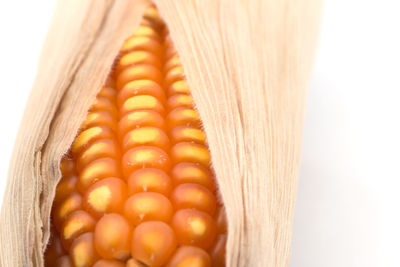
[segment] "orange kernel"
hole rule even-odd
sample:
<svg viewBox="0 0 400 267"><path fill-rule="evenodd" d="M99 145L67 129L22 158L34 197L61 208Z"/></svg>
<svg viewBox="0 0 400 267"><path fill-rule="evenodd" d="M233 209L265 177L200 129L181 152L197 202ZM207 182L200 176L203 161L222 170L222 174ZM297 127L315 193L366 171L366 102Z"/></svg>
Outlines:
<svg viewBox="0 0 400 267"><path fill-rule="evenodd" d="M127 195L127 186L125 182L118 178L112 178L107 178L97 182L90 187L87 191L84 196L83 203L83 207L90 213L95 217L99 217L106 213L122 211L123 205Z"/></svg>
<svg viewBox="0 0 400 267"><path fill-rule="evenodd" d="M157 192L162 194L168 197L172 189L172 185L171 180L167 174L163 171L155 168L145 168L134 171L129 177L128 182L129 194L131 195L135 193L142 192Z"/></svg>
<svg viewBox="0 0 400 267"><path fill-rule="evenodd" d="M103 216L96 225L94 235L94 242L97 253L104 259L108 259L127 260L129 256L129 243L132 229L128 223L125 218L120 215L115 213L111 213Z"/></svg>
<svg viewBox="0 0 400 267"><path fill-rule="evenodd" d="M94 240L92 231L79 236L72 244L70 250L70 258L73 263L74 267L91 267L95 263L98 258L98 255L95 250L94 245Z"/></svg>
<svg viewBox="0 0 400 267"><path fill-rule="evenodd" d="M146 145L149 146L155 146L167 151L169 147L169 139L165 132L158 128L154 127L143 127L135 129L130 131L124 136L122 144L125 151L133 147L142 146Z"/></svg>
<svg viewBox="0 0 400 267"><path fill-rule="evenodd" d="M185 183L196 183L204 186L213 191L215 187L213 176L207 168L199 164L187 162L181 162L183 163L176 164L173 168L171 172L173 183L177 185Z"/></svg>
<svg viewBox="0 0 400 267"><path fill-rule="evenodd" d="M206 212L211 215L215 214L216 206L216 199L212 192L211 192L205 187L201 185L190 183L182 184L175 188L171 196L171 200L173 205L176 210L188 208L192 208L200 210Z"/></svg>
<svg viewBox="0 0 400 267"><path fill-rule="evenodd" d="M151 146L140 146L131 149L127 151L124 155L122 159L122 164L124 175L125 177L129 177L130 174L134 171L141 168L158 168L164 171L169 171L171 164L168 154L160 148Z"/></svg>
<svg viewBox="0 0 400 267"><path fill-rule="evenodd" d="M148 265L156 267L163 266L167 261L174 251L176 247L176 240L174 232L169 225L163 222L150 221L142 223L135 228L132 240L131 249L131 253L134 258Z"/></svg>
<svg viewBox="0 0 400 267"><path fill-rule="evenodd" d="M86 166L82 171L79 176L78 183L78 188L81 192L85 192L91 185L100 180L105 178L112 177L120 177L120 172L119 167L115 159L111 158L102 158L95 160Z"/></svg>
<svg viewBox="0 0 400 267"><path fill-rule="evenodd" d="M62 239L62 243L65 249L68 251L73 241L80 235L87 232L93 231L96 221L86 212L82 210L76 210L70 214L66 219L62 227L61 235Z"/></svg>
<svg viewBox="0 0 400 267"><path fill-rule="evenodd" d="M139 225L141 222L148 221L160 221L169 222L172 216L173 212L172 205L168 198L161 194L153 192L145 192L143 193L137 193L130 197L126 202L124 208L124 214L126 218L135 225Z"/></svg>
<svg viewBox="0 0 400 267"><path fill-rule="evenodd" d="M208 167L210 162L210 153L208 149L203 145L187 142L182 142L174 145L171 150L170 155L171 153L171 158L175 163L186 162L192 162L201 164L206 167Z"/></svg>
<svg viewBox="0 0 400 267"><path fill-rule="evenodd" d="M191 246L180 246L176 251L166 266L167 267L211 267L211 261L210 257L207 252L200 248Z"/></svg>
<svg viewBox="0 0 400 267"><path fill-rule="evenodd" d="M180 245L190 245L197 246L202 248L207 249L212 245L216 235L216 227L214 219L208 214L204 212L193 209L184 209L176 212L172 220L172 225L177 237L178 243Z"/></svg>

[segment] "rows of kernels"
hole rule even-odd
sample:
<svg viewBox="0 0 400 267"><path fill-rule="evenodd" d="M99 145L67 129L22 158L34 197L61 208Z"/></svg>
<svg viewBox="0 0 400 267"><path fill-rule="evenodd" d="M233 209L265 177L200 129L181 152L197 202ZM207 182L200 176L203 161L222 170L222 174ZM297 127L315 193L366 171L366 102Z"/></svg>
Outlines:
<svg viewBox="0 0 400 267"><path fill-rule="evenodd" d="M171 159L173 166L171 173L174 189L171 195L171 199L175 212L171 224L176 235L179 247L166 266L199 266L211 266L211 258L206 251L213 244L216 233L216 223L212 217L216 208L213 179L209 168L210 156L206 144L206 137L202 130L199 116L193 105L193 101L186 84L182 67L169 37L165 41L167 59L164 69L165 74L164 85L167 89L168 94L167 107L169 112L167 116L167 125L172 146L170 152Z"/></svg>
<svg viewBox="0 0 400 267"><path fill-rule="evenodd" d="M97 97L71 149L74 160L62 160L61 167L63 177L57 188L53 217L56 228L61 234L62 251L57 250L56 241L48 251L46 261L47 266L127 266L131 267L156 266L206 267L211 266L224 266L222 253L225 247L226 229L221 233L220 210L217 206L215 186L210 166L210 155L206 145L206 137L202 129L199 115L195 109L179 58L168 35L164 37L160 32L163 25L154 7L150 7L145 14L146 20L124 44L113 72L113 79L109 79Z"/></svg>
<svg viewBox="0 0 400 267"><path fill-rule="evenodd" d="M128 40L121 51L122 56L117 68L122 70L117 77L117 87L119 91L117 98L120 113L123 117L119 126L122 151L124 151L122 162L123 173L128 182L129 197L126 201L124 207L124 215L135 228L133 232L131 251L133 258L151 266L160 266L164 265L176 248L176 236L169 224L173 213L173 207L169 198L172 188L172 183L168 174L171 167L171 162L168 154L170 147L170 142L167 134L164 120L166 113L166 97L162 85L162 75L161 64L151 58L160 58L162 50L161 38L156 31L151 31L143 26L136 31L136 35L140 33L146 34L147 42L150 46L144 47L137 45L133 46L134 38ZM130 65L126 64L128 56L134 53L139 54L144 62L132 58ZM140 73L133 71L140 68L144 70Z"/></svg>

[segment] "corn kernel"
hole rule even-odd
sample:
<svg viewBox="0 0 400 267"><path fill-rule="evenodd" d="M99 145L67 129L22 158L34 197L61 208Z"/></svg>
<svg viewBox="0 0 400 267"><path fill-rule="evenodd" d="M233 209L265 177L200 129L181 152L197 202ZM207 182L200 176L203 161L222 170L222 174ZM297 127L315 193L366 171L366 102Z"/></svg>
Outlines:
<svg viewBox="0 0 400 267"><path fill-rule="evenodd" d="M81 129L84 130L100 125L101 125L105 126L109 128L114 132L118 131L117 130L117 126L116 122L115 117L108 112L106 111L93 111L88 114L88 115L84 123L82 124Z"/></svg>
<svg viewBox="0 0 400 267"><path fill-rule="evenodd" d="M190 246L182 246L177 249L175 253L169 262L166 266L167 267L211 267L211 261L210 257L207 252L201 249L201 248Z"/></svg>
<svg viewBox="0 0 400 267"><path fill-rule="evenodd" d="M139 65L134 65L130 67L125 68L118 77L116 82L118 90L122 89L127 83L136 80L144 79L148 79L153 81L159 84L161 84L162 80L162 75L160 71L155 67L151 65L147 64L141 64Z"/></svg>
<svg viewBox="0 0 400 267"><path fill-rule="evenodd" d="M178 126L191 126L199 128L201 128L201 122L198 112L193 109L184 107L180 107L173 110L168 114L167 119L167 123L170 129L171 129Z"/></svg>
<svg viewBox="0 0 400 267"><path fill-rule="evenodd" d="M133 96L129 98L122 104L121 109L121 114L122 116L128 113L129 112L140 110L153 110L157 112L161 115L164 115L165 111L163 104L156 98L154 96L146 95L139 95L137 96Z"/></svg>
<svg viewBox="0 0 400 267"><path fill-rule="evenodd" d="M139 225L142 221L160 221L169 222L172 216L173 212L172 204L166 197L161 194L153 192L147 192L143 193L137 193L132 196L125 202L124 211L124 215L129 221L135 225Z"/></svg>
<svg viewBox="0 0 400 267"><path fill-rule="evenodd" d="M105 259L127 260L129 256L129 243L132 230L125 218L118 214L113 213L111 214L107 214L102 217L96 225L94 236L94 242L96 250L99 255Z"/></svg>
<svg viewBox="0 0 400 267"><path fill-rule="evenodd" d="M201 164L206 167L208 167L210 162L210 154L207 148L203 145L193 143L189 142L180 142L182 143L175 144L171 149L171 157L174 163L187 162L192 162Z"/></svg>
<svg viewBox="0 0 400 267"><path fill-rule="evenodd" d="M62 225L69 214L81 208L82 203L82 199L81 195L75 192L71 193L71 194L55 207L53 214L54 224L57 230L61 232L62 226Z"/></svg>
<svg viewBox="0 0 400 267"><path fill-rule="evenodd" d="M171 180L167 174L163 171L156 168L144 168L136 171L132 173L129 177L128 182L129 194L131 195L135 193L142 192L156 192L168 196L172 190L172 185Z"/></svg>
<svg viewBox="0 0 400 267"><path fill-rule="evenodd" d="M169 98L167 103L169 111L170 110L172 110L178 107L187 107L189 108L193 106L193 100L191 96L186 94L174 94L176 95L172 96Z"/></svg>
<svg viewBox="0 0 400 267"><path fill-rule="evenodd" d="M129 98L133 96L140 95L149 95L154 97L160 101L161 103L165 103L166 99L164 91L160 85L155 82L151 80L133 80L135 81L128 82L119 92L117 98L118 106L121 107L124 102Z"/></svg>
<svg viewBox="0 0 400 267"><path fill-rule="evenodd" d="M70 257L72 262L75 267L89 267L93 265L96 261L98 259L98 255L95 250L94 245L94 241L93 234L94 233L91 232L83 234L76 239L74 241L71 246L70 251Z"/></svg>
<svg viewBox="0 0 400 267"><path fill-rule="evenodd" d="M70 176L63 177L60 181L56 189L56 195L54 201L56 203L60 202L73 192L76 191L76 187L78 179L78 177L74 175L68 175Z"/></svg>
<svg viewBox="0 0 400 267"><path fill-rule="evenodd" d="M174 186L185 183L194 183L202 185L213 191L215 187L214 181L212 175L209 170L205 167L195 163L187 162L181 162L183 163L176 164L172 170L171 174L173 179Z"/></svg>
<svg viewBox="0 0 400 267"><path fill-rule="evenodd" d="M170 226L162 222L151 221L149 222L145 222L136 227L134 231L131 248L131 253L134 258L147 264L156 267L164 265L167 261L174 251L176 247L176 240L175 235L173 231Z"/></svg>
<svg viewBox="0 0 400 267"><path fill-rule="evenodd" d="M175 209L176 210L188 208L192 208L206 212L211 215L215 214L216 206L216 199L214 195L205 187L201 185L190 183L185 183L187 184L182 184L176 187L171 196L171 200Z"/></svg>
<svg viewBox="0 0 400 267"><path fill-rule="evenodd" d="M212 217L208 214L204 212L193 209L184 209L176 212L172 220L172 226L176 234L178 243L180 245L188 245L197 246L201 248L208 249L212 245L216 235L216 227L215 222Z"/></svg>
<svg viewBox="0 0 400 267"><path fill-rule="evenodd" d="M119 167L115 159L111 158L102 158L95 160L86 166L81 172L79 176L78 183L78 188L81 192L85 192L91 185L100 180L105 178L112 177L120 177L120 172Z"/></svg>
<svg viewBox="0 0 400 267"><path fill-rule="evenodd" d="M158 112L151 110L138 110L128 113L122 117L119 123L119 131L122 137L129 131L136 128L148 126L152 127L156 127L165 130L165 122L162 116Z"/></svg>
<svg viewBox="0 0 400 267"><path fill-rule="evenodd" d="M61 234L63 247L68 251L74 239L75 239L80 235L84 233L93 231L96 221L86 212L82 210L77 210L71 213L70 213L63 224Z"/></svg>
<svg viewBox="0 0 400 267"><path fill-rule="evenodd" d="M50 245L45 254L45 266L144 267L196 267L225 266L225 249L227 229L225 210L217 198L216 187L210 165L210 154L198 112L194 108L194 104L179 57L165 25L153 4L145 12L143 22L124 43L107 79L89 110L87 117L81 126L69 152L60 163L62 178L57 186L52 215L54 225L59 233L52 233Z"/></svg>
<svg viewBox="0 0 400 267"><path fill-rule="evenodd" d="M158 147L165 151L169 150L169 139L165 132L158 128L154 127L142 127L140 128L134 129L128 132L123 139L122 145L124 150L127 150L134 147L141 146L153 146Z"/></svg>
<svg viewBox="0 0 400 267"><path fill-rule="evenodd" d="M109 139L102 139L92 143L91 145L78 156L77 157L76 162L77 160L77 168L78 172L82 171L83 168L88 165L95 160L102 158L115 158L119 157L119 152L117 148L117 144L115 140Z"/></svg>
<svg viewBox="0 0 400 267"><path fill-rule="evenodd" d="M118 212L122 211L123 204L126 198L127 194L127 187L126 183L122 180L118 178L107 178L93 184L86 192L84 196L83 203L83 207L90 213L95 217L99 217L106 213L114 212Z"/></svg>
<svg viewBox="0 0 400 267"><path fill-rule="evenodd" d="M141 168L156 168L160 169L164 171L168 171L171 165L168 154L160 148L151 146L140 146L131 149L126 152L123 157L122 161L122 165L125 177L127 177L134 171Z"/></svg>
<svg viewBox="0 0 400 267"><path fill-rule="evenodd" d="M206 141L206 137L204 132L201 130L197 128L188 126L179 126L174 128L170 131L170 133L171 143L176 144L174 143L183 142L193 142L204 145Z"/></svg>
<svg viewBox="0 0 400 267"><path fill-rule="evenodd" d="M115 138L115 136L113 132L109 127L101 126L96 126L85 130L79 134L72 145L72 151L75 155L80 153L82 151L88 146L95 141L99 140L100 139L111 139Z"/></svg>

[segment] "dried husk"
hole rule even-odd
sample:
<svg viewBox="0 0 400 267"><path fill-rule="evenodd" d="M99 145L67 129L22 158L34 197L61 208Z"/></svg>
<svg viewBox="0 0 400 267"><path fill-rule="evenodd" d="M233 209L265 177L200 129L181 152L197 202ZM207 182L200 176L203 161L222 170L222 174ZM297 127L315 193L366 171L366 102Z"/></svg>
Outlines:
<svg viewBox="0 0 400 267"><path fill-rule="evenodd" d="M218 1L156 0L156 4L169 29L182 62L196 106L201 116L207 137L221 197L226 207L228 223L227 266L288 266L289 262L294 206L300 155L302 126L306 90L316 38L320 5L319 0L222 0ZM60 178L59 165L60 159L70 146L90 106L105 80L121 45L139 23L144 9L150 3L145 0L75 0L58 2L51 27L44 45L36 78L20 128L10 166L7 186L0 218L0 266L43 266L43 254L49 238L50 212L56 185Z"/></svg>

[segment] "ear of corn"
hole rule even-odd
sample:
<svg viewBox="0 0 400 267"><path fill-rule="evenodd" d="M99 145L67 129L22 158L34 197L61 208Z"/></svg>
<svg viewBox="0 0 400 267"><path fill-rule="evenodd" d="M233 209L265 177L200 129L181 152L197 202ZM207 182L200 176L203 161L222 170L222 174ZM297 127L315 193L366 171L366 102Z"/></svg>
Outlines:
<svg viewBox="0 0 400 267"><path fill-rule="evenodd" d="M143 22L125 42L116 61L113 72L95 100L68 154L61 162L62 178L57 188L52 215L52 220L55 229L45 256L46 266L112 266L170 266L191 267L224 266L226 236L227 230L223 207L216 201L216 188L210 165L210 158L205 135L201 128L200 117L194 107L179 59L168 33L154 6L150 6L145 14Z"/></svg>

